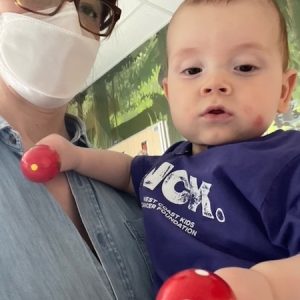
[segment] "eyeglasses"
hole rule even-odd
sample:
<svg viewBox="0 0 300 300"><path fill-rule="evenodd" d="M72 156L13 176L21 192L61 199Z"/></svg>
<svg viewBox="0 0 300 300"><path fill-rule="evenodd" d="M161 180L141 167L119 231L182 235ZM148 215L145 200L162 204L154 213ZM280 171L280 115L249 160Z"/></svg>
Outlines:
<svg viewBox="0 0 300 300"><path fill-rule="evenodd" d="M102 36L106 37L110 35L116 23L120 19L121 13L121 9L107 0L74 0L75 5L77 10L81 27L90 32L96 35ZM25 10L41 15L53 16L58 12L66 1L72 2L69 0L15 0L16 5Z"/></svg>

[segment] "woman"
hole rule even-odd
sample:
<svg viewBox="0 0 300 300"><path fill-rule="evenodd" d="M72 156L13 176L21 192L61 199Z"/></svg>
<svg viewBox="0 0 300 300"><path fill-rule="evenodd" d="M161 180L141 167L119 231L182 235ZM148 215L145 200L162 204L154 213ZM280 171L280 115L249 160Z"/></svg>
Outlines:
<svg viewBox="0 0 300 300"><path fill-rule="evenodd" d="M84 125L76 118L66 114L68 102L81 90L94 62L99 45L99 36L109 36L120 15L120 10L115 5L116 0L80 0L74 1L52 0L1 0L0 7L0 173L0 242L1 246L0 265L0 300L19 299L25 300L42 299L86 299L90 300L97 299L151 299L151 274L143 244L143 229L140 217L140 210L135 199L125 199L128 195L121 194L100 183L72 172L62 174L46 184L31 183L22 176L19 166L20 156L43 137L51 133L57 133L84 147L88 146Z"/></svg>

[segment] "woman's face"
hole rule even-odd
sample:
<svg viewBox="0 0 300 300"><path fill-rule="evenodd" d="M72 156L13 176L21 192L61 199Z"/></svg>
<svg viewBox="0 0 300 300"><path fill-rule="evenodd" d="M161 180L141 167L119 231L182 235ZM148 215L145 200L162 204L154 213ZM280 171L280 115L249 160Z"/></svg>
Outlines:
<svg viewBox="0 0 300 300"><path fill-rule="evenodd" d="M14 0L0 0L0 13L7 12L22 13L26 12L25 10L21 8L16 5ZM38 1L40 0L36 0Z"/></svg>
<svg viewBox="0 0 300 300"><path fill-rule="evenodd" d="M21 13L25 12L25 11L16 5L14 1L10 0L1 0L0 3L0 13L5 12L12 12Z"/></svg>

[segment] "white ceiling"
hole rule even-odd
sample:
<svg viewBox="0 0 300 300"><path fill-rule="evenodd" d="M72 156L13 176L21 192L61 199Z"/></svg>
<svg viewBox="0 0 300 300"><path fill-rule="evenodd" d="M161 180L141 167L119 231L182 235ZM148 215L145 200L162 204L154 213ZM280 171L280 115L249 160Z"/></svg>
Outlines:
<svg viewBox="0 0 300 300"><path fill-rule="evenodd" d="M147 40L162 28L167 25L174 11L183 0L118 0L119 6L122 10L122 14L121 18L117 24L112 35L109 39L102 41L96 61L94 69L88 81L90 84L98 79L117 64L139 46Z"/></svg>

